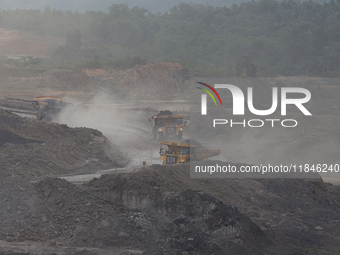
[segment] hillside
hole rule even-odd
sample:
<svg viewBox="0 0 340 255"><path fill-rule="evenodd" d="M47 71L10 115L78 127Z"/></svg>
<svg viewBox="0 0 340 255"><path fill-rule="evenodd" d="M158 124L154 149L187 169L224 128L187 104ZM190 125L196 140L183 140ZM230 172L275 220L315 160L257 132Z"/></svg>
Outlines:
<svg viewBox="0 0 340 255"><path fill-rule="evenodd" d="M340 35L338 30L340 3L333 1L321 4L313 1L304 2L292 1L279 2L272 0L263 0L258 2L253 1L230 7L216 7L181 3L173 8L167 13L155 15L142 8L130 8L123 4L110 6L108 12L86 12L81 14L77 12L46 9L42 11L33 9L27 10L2 11L0 27L7 30L16 30L22 33L47 37L60 38L41 62L60 65L71 64L89 68L114 68L123 69L147 62L168 62L179 63L198 75L230 77L257 77L282 75L287 76L303 75L308 76L340 77L340 65L338 43Z"/></svg>

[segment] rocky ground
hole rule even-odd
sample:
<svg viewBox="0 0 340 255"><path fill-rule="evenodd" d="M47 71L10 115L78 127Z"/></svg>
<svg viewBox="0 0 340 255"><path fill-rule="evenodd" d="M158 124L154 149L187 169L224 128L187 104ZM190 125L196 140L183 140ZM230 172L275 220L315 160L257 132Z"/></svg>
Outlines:
<svg viewBox="0 0 340 255"><path fill-rule="evenodd" d="M168 207L160 194L181 194L188 191L208 194L225 203L235 207L259 226L271 242L271 245L258 247L254 251L247 250L246 246L250 239L244 236L239 238L243 242L235 241L244 244L245 250L227 254L256 254L257 250L261 254L318 254L322 249L328 252L332 252L339 249L339 233L340 187L324 183L321 178L307 179L200 179L191 179L189 173L189 165L179 166L155 166L151 168L136 170L130 174L120 175L108 175L92 181L87 186L100 197L108 201L118 201L127 208L131 210L142 209L148 211L150 206L156 210L166 210L169 215L177 210L173 206ZM223 216L219 216L222 224L216 223L221 229L216 232L208 229L205 233L210 242L221 245L214 237L218 233L222 235L224 239L228 240L228 232L223 225ZM253 239L262 236L261 232L255 233L249 230L248 234L254 233ZM193 201L189 196L187 202L189 208ZM182 210L190 212L190 209L178 207ZM208 254L199 252L198 246L195 254ZM261 240L256 240L256 244L263 244ZM176 201L182 201L181 195ZM243 226L243 230L247 229Z"/></svg>
<svg viewBox="0 0 340 255"><path fill-rule="evenodd" d="M124 175L115 180L109 178L91 182L89 186L85 185L78 187L64 180L48 178L33 185L19 177L8 177L1 180L1 194L4 199L1 203L1 227L0 238L8 242L22 242L31 241L47 243L51 246L65 247L83 247L99 249L113 247L122 249L127 248L142 251L146 254L220 254L227 249L233 254L261 254L271 242L262 230L247 217L241 213L234 207L223 203L206 193L190 190L179 192L165 192L148 185L144 187L154 190L148 194L138 194L135 189L119 190L127 195L120 199L112 186L124 184L119 179L126 179ZM111 190L113 196L109 199L99 194L105 189ZM133 184L127 181L127 187ZM108 183L103 186L103 181ZM87 254L99 254L97 252Z"/></svg>
<svg viewBox="0 0 340 255"><path fill-rule="evenodd" d="M29 254L257 254L322 254L322 250L328 254L335 254L339 247L339 234L340 187L325 183L320 179L277 179L273 180L225 179L191 179L189 175L189 165L185 164L181 166L157 166L139 169L129 173L105 175L79 187L59 178L49 178L33 183L22 177L8 177L0 179L0 211L1 225L0 238L4 245L0 247L1 252L30 252Z"/></svg>
<svg viewBox="0 0 340 255"><path fill-rule="evenodd" d="M122 167L128 164L129 159L105 137L100 131L86 128L70 128L65 125L44 122L26 118L22 118L12 113L0 109L0 159L1 177L16 175L28 177L35 177L40 176L87 172L97 168L104 169L118 167Z"/></svg>

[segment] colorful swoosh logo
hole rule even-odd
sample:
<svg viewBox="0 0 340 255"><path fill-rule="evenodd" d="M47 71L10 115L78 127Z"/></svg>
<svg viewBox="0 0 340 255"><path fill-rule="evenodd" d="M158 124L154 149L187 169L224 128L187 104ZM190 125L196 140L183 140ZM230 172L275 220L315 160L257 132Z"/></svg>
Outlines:
<svg viewBox="0 0 340 255"><path fill-rule="evenodd" d="M211 86L207 84L200 82L195 82L197 83L205 86L214 92L215 94L218 98L221 105L222 107L222 102L220 97L216 90ZM214 97L211 93L211 92L206 89L198 87L197 88L202 90L206 92L206 93L210 95L210 96L213 100L216 106L217 106L217 105L216 101Z"/></svg>

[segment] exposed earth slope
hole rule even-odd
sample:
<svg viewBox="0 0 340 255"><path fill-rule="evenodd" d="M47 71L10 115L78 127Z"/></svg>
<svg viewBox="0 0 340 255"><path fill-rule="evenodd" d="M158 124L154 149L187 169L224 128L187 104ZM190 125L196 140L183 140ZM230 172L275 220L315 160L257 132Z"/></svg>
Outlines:
<svg viewBox="0 0 340 255"><path fill-rule="evenodd" d="M51 175L71 173L88 171L92 169L103 169L126 166L128 160L100 131L86 128L70 128L65 125L37 121L32 119L22 118L12 113L0 109L0 159L1 157L0 166L1 171L0 176L20 175L30 177L45 175Z"/></svg>

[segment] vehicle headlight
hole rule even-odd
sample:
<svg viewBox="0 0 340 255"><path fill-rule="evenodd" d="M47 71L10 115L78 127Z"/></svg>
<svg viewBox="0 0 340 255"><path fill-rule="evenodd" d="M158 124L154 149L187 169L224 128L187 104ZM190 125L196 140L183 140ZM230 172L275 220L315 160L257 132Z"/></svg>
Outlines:
<svg viewBox="0 0 340 255"><path fill-rule="evenodd" d="M178 129L181 130L182 130L182 128Z"/></svg>
<svg viewBox="0 0 340 255"><path fill-rule="evenodd" d="M161 131L161 129L158 130Z"/></svg>

